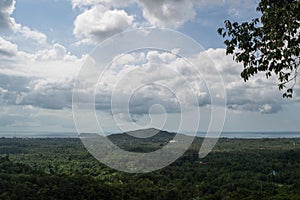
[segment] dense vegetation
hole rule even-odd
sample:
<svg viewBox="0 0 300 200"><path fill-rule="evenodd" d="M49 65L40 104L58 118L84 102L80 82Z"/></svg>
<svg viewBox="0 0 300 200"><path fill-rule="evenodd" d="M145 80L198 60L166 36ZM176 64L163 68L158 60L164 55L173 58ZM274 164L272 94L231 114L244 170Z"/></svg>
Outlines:
<svg viewBox="0 0 300 200"><path fill-rule="evenodd" d="M129 174L113 170L100 163L89 154L77 138L51 139L0 138L0 199L128 199L254 199L300 199L300 139L220 139L217 145L211 153L203 159L198 159L198 152L202 139L197 137L190 150L172 165L160 170L145 174ZM134 140L127 136L121 134L112 136L110 139L123 148L135 151L148 151L159 148L167 142L173 135L169 133L164 133L154 139Z"/></svg>

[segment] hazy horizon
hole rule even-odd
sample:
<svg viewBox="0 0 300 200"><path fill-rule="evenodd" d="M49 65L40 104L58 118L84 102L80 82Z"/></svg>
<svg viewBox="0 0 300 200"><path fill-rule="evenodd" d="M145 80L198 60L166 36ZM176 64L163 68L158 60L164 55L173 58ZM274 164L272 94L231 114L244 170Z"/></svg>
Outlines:
<svg viewBox="0 0 300 200"><path fill-rule="evenodd" d="M277 132L271 131L234 131L232 132L225 131L221 132L220 138L237 138L252 139L275 138L299 138L300 136L300 131L275 131ZM0 137L11 138L15 137L18 138L49 138L70 138L68 137L75 138L76 138L80 135L76 132L52 131L21 131L15 132L17 131L6 132L0 131ZM206 133L206 132L199 131L196 134L197 137L205 137ZM106 132L105 135L107 136L117 134L122 134L122 132ZM181 134L189 135L193 135L195 133L181 132ZM92 134L98 134L96 133L89 133ZM177 133L175 132L170 132L173 133Z"/></svg>

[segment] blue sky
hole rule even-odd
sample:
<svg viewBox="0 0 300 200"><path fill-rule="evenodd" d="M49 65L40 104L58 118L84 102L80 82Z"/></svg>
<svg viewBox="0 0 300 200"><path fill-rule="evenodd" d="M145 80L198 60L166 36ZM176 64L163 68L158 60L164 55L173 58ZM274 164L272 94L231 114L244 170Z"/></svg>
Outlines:
<svg viewBox="0 0 300 200"><path fill-rule="evenodd" d="M149 1L143 0L131 0L127 1L115 0L24 0L20 1L10 0L0 0L0 131L75 131L72 110L72 92L80 71L91 51L100 43L121 32L145 28L166 28L177 31L186 35L205 48L187 58L200 66L205 66L206 56L211 59L215 68L223 79L227 100L226 106L227 112L224 127L225 131L300 131L299 116L300 106L298 93L293 99L282 99L282 94L277 88L276 79L266 80L263 74L252 79L245 84L239 76L243 66L232 61L232 56L226 56L223 41L216 31L218 27L222 26L225 19L237 21L248 21L252 18L259 16L255 9L257 5L256 1L250 0L184 0L180 1L162 0ZM120 131L120 126L128 128L131 120L143 127L149 123L148 111L153 112L152 119L158 123L167 115L167 120L164 129L177 131L181 115L189 121L181 127L183 131L194 131L189 127L198 122L195 118L195 109L199 109L201 119L199 131L206 130L210 120L211 110L209 87L222 87L218 85L213 86L206 84L215 81L212 71L204 72L205 77L210 80L203 81L196 79L193 74L184 75L192 86L197 98L197 107L188 100L185 86L179 84L180 78L176 75L154 66L152 61L185 73L190 70L180 57L173 56L181 50L174 40L174 49L170 49L168 53L155 50L124 53L121 58L112 65L112 69L107 70L102 84L106 87L98 87L95 97L96 113L102 127L106 131ZM122 99L121 93L125 92L133 83L140 84L144 81L134 73L125 75L133 69L142 69L149 70L147 76L153 76L154 82L166 82L177 89L172 97L170 90L161 88L146 86L141 87L133 93L129 108L132 119L128 119L122 106L118 106L113 117L110 103L112 99L112 92L117 83L119 94L115 98ZM97 124L93 124L83 110L82 119L88 128L87 131L97 131ZM175 102L180 100L186 109L184 113L179 112L178 106ZM123 82L118 77L127 77L127 82ZM163 37L158 37L156 41L163 43ZM89 95L87 87L84 95ZM298 82L295 89L299 88ZM140 41L136 41L138 46Z"/></svg>

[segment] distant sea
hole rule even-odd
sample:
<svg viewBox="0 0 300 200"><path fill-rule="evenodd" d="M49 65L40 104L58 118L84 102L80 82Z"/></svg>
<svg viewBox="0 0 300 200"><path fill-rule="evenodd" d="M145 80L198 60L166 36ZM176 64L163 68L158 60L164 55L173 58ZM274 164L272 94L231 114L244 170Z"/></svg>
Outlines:
<svg viewBox="0 0 300 200"><path fill-rule="evenodd" d="M1 130L0 135L0 137L13 138L13 137L22 138L74 138L78 137L78 134L74 132L52 132L34 131L25 131L7 132L2 132Z"/></svg>
<svg viewBox="0 0 300 200"><path fill-rule="evenodd" d="M298 132L222 132L221 134L221 138L247 138L251 139L266 138L300 138L300 131ZM0 137L4 137L11 138L15 137L20 138L74 138L78 137L78 134L74 132L41 132L24 131L20 132L0 132ZM205 137L206 132L199 132L198 131L197 136L201 137ZM111 134L112 133L107 133L107 135ZM186 134L189 135L191 134Z"/></svg>
<svg viewBox="0 0 300 200"><path fill-rule="evenodd" d="M245 138L249 139L268 138L300 138L300 131L298 132L222 132L221 134L221 138ZM196 134L198 135L196 136L203 137L204 137L206 133L200 132Z"/></svg>

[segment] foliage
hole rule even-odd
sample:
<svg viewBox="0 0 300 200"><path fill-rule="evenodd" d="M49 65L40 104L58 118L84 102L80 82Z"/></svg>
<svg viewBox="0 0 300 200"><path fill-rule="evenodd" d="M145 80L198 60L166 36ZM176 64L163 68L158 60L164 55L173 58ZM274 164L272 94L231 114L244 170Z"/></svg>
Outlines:
<svg viewBox="0 0 300 200"><path fill-rule="evenodd" d="M161 170L145 174L130 174L116 171L107 167L100 163L89 154L77 138L51 139L1 138L0 143L0 199L170 199L174 200L179 199L300 199L300 139L220 139L213 152L203 159L199 160L198 151L203 139L197 137L192 146L181 158L171 165ZM109 137L113 142L123 148L145 151L151 149L156 149L163 143L170 139L171 134L162 134L153 141L145 139L131 141L129 136L119 134Z"/></svg>
<svg viewBox="0 0 300 200"><path fill-rule="evenodd" d="M256 10L261 12L261 18L256 18L249 22L244 22L240 24L236 22L232 22L228 20L225 21L225 28L219 28L218 33L224 37L227 37L224 43L227 45L226 54L233 54L236 62L242 62L244 66L241 76L245 81L259 72L264 72L268 78L275 73L278 79L279 90L286 88L286 92L284 92L283 97L292 97L293 92L293 88L295 84L297 75L297 70L299 66L300 44L300 25L300 0L261 0Z"/></svg>

